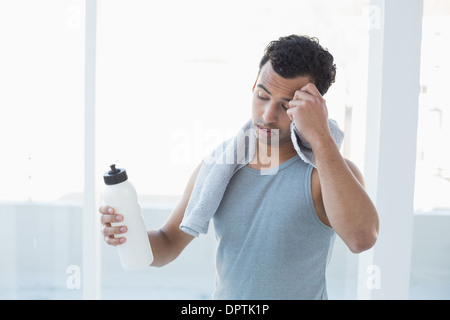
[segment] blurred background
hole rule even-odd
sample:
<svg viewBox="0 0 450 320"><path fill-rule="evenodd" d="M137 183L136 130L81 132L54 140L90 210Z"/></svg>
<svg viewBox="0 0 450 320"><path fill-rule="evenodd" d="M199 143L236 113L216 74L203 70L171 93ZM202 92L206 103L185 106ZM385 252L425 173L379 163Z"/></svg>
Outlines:
<svg viewBox="0 0 450 320"><path fill-rule="evenodd" d="M102 176L112 162L127 169L130 180L136 187L147 228L157 228L163 223L177 202L193 170L203 157L223 140L234 134L251 116L251 92L264 48L271 41L288 34L305 34L316 37L334 55L337 68L337 80L325 96L330 114L347 133L341 153L364 169L369 41L372 15L375 9L369 0L257 0L239 1L173 0L167 1L109 0L98 1L97 24L95 131L89 139L95 142L95 160L90 165L95 169L96 205L101 204L103 183ZM0 299L85 299L85 285L97 286L97 299L210 299L214 283L215 241L212 225L208 234L195 240L176 261L161 269L152 268L133 273L122 271L116 249L104 243L97 227L99 252L97 284L83 284L83 259L88 259L83 244L83 200L85 196L85 60L85 1L67 0L0 0L0 7L0 153L1 176L0 183ZM409 293L410 299L450 299L450 104L446 94L450 84L450 2L446 0L423 0L423 9L419 107L413 219L413 233ZM328 272L329 299L357 299L357 277L358 259L337 239Z"/></svg>

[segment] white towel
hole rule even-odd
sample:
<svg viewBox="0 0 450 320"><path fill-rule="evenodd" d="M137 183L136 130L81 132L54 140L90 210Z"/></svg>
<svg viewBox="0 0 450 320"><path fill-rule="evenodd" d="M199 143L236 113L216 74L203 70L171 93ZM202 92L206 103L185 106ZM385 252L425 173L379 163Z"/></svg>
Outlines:
<svg viewBox="0 0 450 320"><path fill-rule="evenodd" d="M179 228L186 233L196 237L201 233L207 234L209 223L220 204L228 184L233 175L241 168L249 163L254 157L256 152L257 140L252 121L250 119L234 137L226 141L219 146L208 156L203 161L182 221ZM311 148L301 137L294 124L290 124L291 138L295 149L303 161L315 167L314 155ZM344 137L344 133L338 126L335 120L329 119L329 124L330 132L338 148L340 148Z"/></svg>

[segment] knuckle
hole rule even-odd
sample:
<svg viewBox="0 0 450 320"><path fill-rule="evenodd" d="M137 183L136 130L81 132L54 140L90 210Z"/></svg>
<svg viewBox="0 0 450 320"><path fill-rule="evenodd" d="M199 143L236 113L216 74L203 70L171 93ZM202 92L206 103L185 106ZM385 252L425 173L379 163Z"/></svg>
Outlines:
<svg viewBox="0 0 450 320"><path fill-rule="evenodd" d="M112 236L105 236L105 241L108 245L115 246L122 244L124 241L121 240L124 238L116 238Z"/></svg>
<svg viewBox="0 0 450 320"><path fill-rule="evenodd" d="M109 236L115 234L110 230L113 228L106 226L105 225L102 229L102 233L106 236Z"/></svg>
<svg viewBox="0 0 450 320"><path fill-rule="evenodd" d="M102 214L101 219L101 223L104 224L109 223L109 216L108 216L104 214Z"/></svg>
<svg viewBox="0 0 450 320"><path fill-rule="evenodd" d="M311 90L315 88L315 84L313 82L309 82L305 87L307 90Z"/></svg>
<svg viewBox="0 0 450 320"><path fill-rule="evenodd" d="M109 236L105 236L104 239L105 242L109 245L114 245L113 240L112 242L113 238L112 240Z"/></svg>
<svg viewBox="0 0 450 320"><path fill-rule="evenodd" d="M99 207L99 212L103 214L107 214L108 212L109 207L105 205L103 205Z"/></svg>

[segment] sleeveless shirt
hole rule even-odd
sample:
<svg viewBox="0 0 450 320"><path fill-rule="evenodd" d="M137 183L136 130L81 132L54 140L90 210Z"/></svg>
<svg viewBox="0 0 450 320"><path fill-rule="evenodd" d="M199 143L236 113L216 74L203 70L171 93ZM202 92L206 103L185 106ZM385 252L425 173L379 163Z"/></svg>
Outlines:
<svg viewBox="0 0 450 320"><path fill-rule="evenodd" d="M326 278L326 267L330 258L335 236L334 230L321 222L316 213L311 192L311 175L313 167L296 156L279 165L275 175L261 175L260 171L246 166L237 171L230 181L220 205L213 218L218 245L216 259L216 275L213 299L243 299L247 300L264 299L327 299Z"/></svg>

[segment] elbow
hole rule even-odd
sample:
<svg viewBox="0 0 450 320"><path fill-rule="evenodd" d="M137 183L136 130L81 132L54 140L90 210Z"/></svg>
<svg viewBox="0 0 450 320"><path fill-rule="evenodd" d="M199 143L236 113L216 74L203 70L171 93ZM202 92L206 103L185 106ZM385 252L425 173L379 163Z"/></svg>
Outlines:
<svg viewBox="0 0 450 320"><path fill-rule="evenodd" d="M373 247L374 243L373 244L369 243L359 243L361 244L356 244L348 245L349 248L352 253L357 254L361 253L367 250L368 250Z"/></svg>
<svg viewBox="0 0 450 320"><path fill-rule="evenodd" d="M370 249L375 245L377 238L377 233L374 232L370 234L362 237L358 237L355 239L347 243L348 248L349 248L352 253L357 254L361 253Z"/></svg>
<svg viewBox="0 0 450 320"><path fill-rule="evenodd" d="M375 244L377 240L379 231L379 223L378 216L375 211L375 217L372 223L368 223L355 229L351 234L352 235L347 243L347 245L352 253L358 254L368 250L372 248Z"/></svg>

